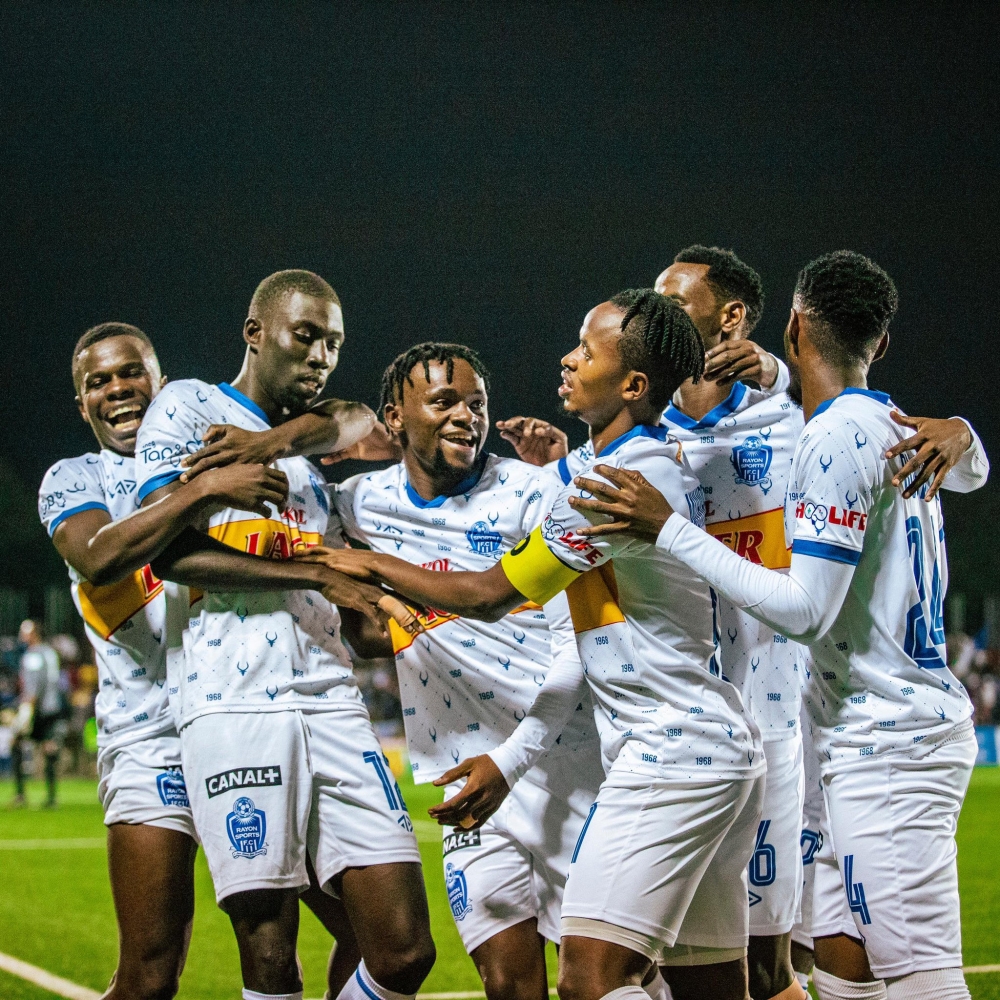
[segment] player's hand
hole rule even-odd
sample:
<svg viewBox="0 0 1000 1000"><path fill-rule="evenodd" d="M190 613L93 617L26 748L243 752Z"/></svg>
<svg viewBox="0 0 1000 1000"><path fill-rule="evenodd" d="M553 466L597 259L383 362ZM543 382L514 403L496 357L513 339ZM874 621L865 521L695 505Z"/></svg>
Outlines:
<svg viewBox="0 0 1000 1000"><path fill-rule="evenodd" d="M541 466L566 456L569 452L567 435L560 429L552 424L537 418L517 416L506 420L497 421L496 426L500 432L502 438L512 444L521 460L533 465Z"/></svg>
<svg viewBox="0 0 1000 1000"><path fill-rule="evenodd" d="M582 477L576 477L574 484L592 496L588 497L571 497L568 502L576 510L593 512L611 516L614 520L606 524L589 525L576 530L577 534L591 537L623 533L654 543L673 510L660 492L637 471L620 469L605 465L596 465L593 471L610 481L610 485Z"/></svg>
<svg viewBox="0 0 1000 1000"><path fill-rule="evenodd" d="M775 384L779 370L777 361L774 356L752 341L743 339L732 341L723 341L707 352L705 358L705 370L702 377L707 381L716 382L720 386L728 386L739 380L748 380L756 382L764 388L769 388Z"/></svg>
<svg viewBox="0 0 1000 1000"><path fill-rule="evenodd" d="M295 555L296 560L320 564L341 574L366 583L376 584L380 582L374 563L376 554L368 550L360 549L334 549L321 546L315 546Z"/></svg>
<svg viewBox="0 0 1000 1000"><path fill-rule="evenodd" d="M354 609L365 615L378 629L382 636L388 636L387 620L391 617L402 628L409 633L423 632L423 628L415 616L396 596L387 593L379 587L353 580L340 573L330 573L322 588L322 595L333 604Z"/></svg>
<svg viewBox="0 0 1000 1000"><path fill-rule="evenodd" d="M380 422L376 422L372 431L364 438L351 447L328 455L321 458L321 464L330 465L348 459L356 459L368 461L399 461L402 457L402 450L396 437Z"/></svg>
<svg viewBox="0 0 1000 1000"><path fill-rule="evenodd" d="M210 425L202 438L203 447L197 452L182 459L181 466L184 470L180 481L187 483L208 469L222 467L237 463L267 465L287 454L287 445L276 428L263 431L251 431L231 425Z"/></svg>
<svg viewBox="0 0 1000 1000"><path fill-rule="evenodd" d="M893 478L893 485L899 487L910 476L920 471L903 493L904 498L912 498L926 482L930 482L930 486L924 498L928 503L935 497L947 474L958 462L972 444L972 434L967 424L958 418L935 418L907 416L895 410L891 414L892 420L901 426L914 429L915 433L886 451L886 458L890 459L911 451L916 452Z"/></svg>
<svg viewBox="0 0 1000 1000"><path fill-rule="evenodd" d="M499 807L509 793L510 789L501 771L488 755L480 755L463 761L433 782L436 786L445 786L467 776L466 784L454 797L428 809L428 814L442 826L458 827L468 830L479 829Z"/></svg>
<svg viewBox="0 0 1000 1000"><path fill-rule="evenodd" d="M222 468L208 469L200 475L194 488L202 490L210 502L222 509L228 507L238 510L254 512L265 518L272 517L273 511L266 505L271 504L280 511L286 506L289 489L288 479L284 472L261 464L236 464Z"/></svg>

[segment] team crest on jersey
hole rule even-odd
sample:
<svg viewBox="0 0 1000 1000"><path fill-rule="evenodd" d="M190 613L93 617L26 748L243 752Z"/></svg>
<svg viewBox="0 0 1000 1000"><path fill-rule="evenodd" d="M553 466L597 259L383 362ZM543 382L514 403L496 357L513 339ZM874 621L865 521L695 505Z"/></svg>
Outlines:
<svg viewBox="0 0 1000 1000"><path fill-rule="evenodd" d="M156 781L158 793L164 806L174 806L186 808L190 806L184 778L180 769L167 770L157 775Z"/></svg>
<svg viewBox="0 0 1000 1000"><path fill-rule="evenodd" d="M235 801L233 809L226 818L227 833L231 844L233 857L243 857L250 858L267 853L265 842L266 830L266 813L256 808L252 799L242 796Z"/></svg>
<svg viewBox="0 0 1000 1000"><path fill-rule="evenodd" d="M749 435L742 444L732 449L731 461L735 471L735 481L736 485L759 486L765 495L770 490L773 484L769 474L774 449L756 435Z"/></svg>
<svg viewBox="0 0 1000 1000"><path fill-rule="evenodd" d="M465 533L473 552L482 555L493 555L501 549L503 539L501 534L492 530L485 521L478 521Z"/></svg>
<svg viewBox="0 0 1000 1000"><path fill-rule="evenodd" d="M461 921L472 908L469 899L467 881L463 871L449 862L446 866L445 874L446 880L446 890L455 921Z"/></svg>

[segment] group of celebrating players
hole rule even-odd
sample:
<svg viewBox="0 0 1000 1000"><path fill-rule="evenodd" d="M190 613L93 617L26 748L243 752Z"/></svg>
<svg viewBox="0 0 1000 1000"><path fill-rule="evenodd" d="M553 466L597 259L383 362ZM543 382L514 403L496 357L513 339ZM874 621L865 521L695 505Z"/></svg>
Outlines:
<svg viewBox="0 0 1000 1000"><path fill-rule="evenodd" d="M418 343L386 369L378 417L363 404L319 399L345 342L341 303L329 283L307 270L278 271L257 287L244 325L245 359L233 383L166 382L150 338L135 326L105 322L82 335L71 357L77 402L101 449L54 464L40 486L40 516L63 559L98 662L99 778L121 955L107 998L171 998L177 990L193 922L193 863L199 843L239 945L245 999L295 1000L303 995L296 949L300 896L336 939L328 969L329 1000L397 1000L414 996L436 960L413 821L379 745L352 672L351 656L395 656L413 779L442 786L443 874L455 924L492 1000L542 1000L548 995L544 942L558 944L561 1000L802 999L809 970L820 998L965 999L954 831L976 753L969 698L946 664L942 608L948 577L938 488L969 492L986 482L989 466L979 438L964 419L907 418L867 383L868 367L885 353L898 295L891 279L867 257L843 250L812 261L797 277L782 363L748 339L764 308L760 276L731 252L697 245L680 252L651 288L626 290L592 308L562 365L561 406L589 426L588 443L571 452L561 430L526 416L497 423L518 459L487 454L489 372L473 349L454 343ZM305 455L395 463L332 486Z"/></svg>

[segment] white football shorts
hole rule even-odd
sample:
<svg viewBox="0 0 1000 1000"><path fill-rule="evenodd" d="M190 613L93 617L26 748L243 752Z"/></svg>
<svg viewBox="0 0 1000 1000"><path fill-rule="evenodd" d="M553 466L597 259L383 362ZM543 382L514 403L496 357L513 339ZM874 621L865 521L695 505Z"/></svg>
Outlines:
<svg viewBox="0 0 1000 1000"><path fill-rule="evenodd" d="M891 755L823 778L831 844L824 843L817 860L813 908L813 937L842 933L863 941L873 973L881 979L962 966L960 914L955 836L957 822L977 753L977 744L970 724L949 738L928 746L912 756Z"/></svg>
<svg viewBox="0 0 1000 1000"><path fill-rule="evenodd" d="M269 888L305 888L308 884L306 851L312 860L320 885L328 892L330 879L348 867L421 861L410 816L375 735L366 710L362 706L321 712L221 713L196 718L181 731L181 743L193 814L213 879L218 902L237 892Z"/></svg>
<svg viewBox="0 0 1000 1000"><path fill-rule="evenodd" d="M97 762L99 782L98 797L104 811L104 825L123 824L142 824L174 830L197 839L181 762L180 740L173 730L163 734L101 751Z"/></svg>
<svg viewBox="0 0 1000 1000"><path fill-rule="evenodd" d="M679 954L706 949L732 953L709 961L723 961L746 954L749 930L747 866L754 852L764 794L765 774L706 782L685 782L620 772L613 766L586 821L573 855L563 903L562 934L593 937L618 943L663 964L701 964L700 960Z"/></svg>
<svg viewBox="0 0 1000 1000"><path fill-rule="evenodd" d="M750 916L750 934L756 936L770 936L788 933L797 920L802 888L802 857L800 845L803 807L804 785L801 734L792 739L763 744L767 767L763 809L756 836L755 847L748 868Z"/></svg>
<svg viewBox="0 0 1000 1000"><path fill-rule="evenodd" d="M804 743L803 748L805 789L802 826L800 837L803 876L799 919L792 930L792 940L809 949L813 948L814 928L814 894L817 869L820 863L819 856L825 845L835 870L837 865L832 853L822 782L813 745Z"/></svg>
<svg viewBox="0 0 1000 1000"><path fill-rule="evenodd" d="M455 924L469 954L499 932L533 917L537 919L538 934L558 944L563 893L575 844L604 777L597 740L591 753L562 754L531 769L515 785L499 809L478 831L446 831L443 843L443 861L446 886ZM464 782L446 787L445 798L453 797Z"/></svg>

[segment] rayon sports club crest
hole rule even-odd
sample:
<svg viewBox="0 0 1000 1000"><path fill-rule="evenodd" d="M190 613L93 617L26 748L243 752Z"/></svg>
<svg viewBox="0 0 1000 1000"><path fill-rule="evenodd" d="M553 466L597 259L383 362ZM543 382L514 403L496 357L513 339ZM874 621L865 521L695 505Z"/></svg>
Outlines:
<svg viewBox="0 0 1000 1000"><path fill-rule="evenodd" d="M768 474L772 460L773 450L760 436L750 435L739 445L732 449L731 461L735 471L735 481L736 485L759 486L764 494L768 493L772 486L772 480Z"/></svg>
<svg viewBox="0 0 1000 1000"><path fill-rule="evenodd" d="M266 814L256 808L253 800L246 796L242 796L234 802L233 809L226 818L227 833L231 844L233 857L244 857L249 858L265 854L267 850L265 843L266 829Z"/></svg>

